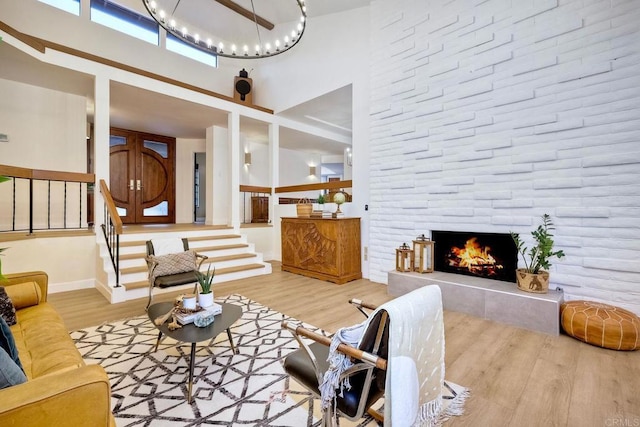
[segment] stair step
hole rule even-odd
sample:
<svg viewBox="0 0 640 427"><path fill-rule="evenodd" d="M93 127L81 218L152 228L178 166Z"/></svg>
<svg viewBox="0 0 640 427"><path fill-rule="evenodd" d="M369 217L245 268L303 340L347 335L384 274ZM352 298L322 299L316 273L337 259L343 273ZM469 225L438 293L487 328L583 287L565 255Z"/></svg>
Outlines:
<svg viewBox="0 0 640 427"><path fill-rule="evenodd" d="M216 276L221 275L244 271L247 271L256 269L265 268L265 265L255 263L257 264L252 264L237 266L216 269ZM145 281L141 281L128 283L123 283L123 285L127 291L129 290L143 288L148 288L149 283L146 279Z"/></svg>
<svg viewBox="0 0 640 427"><path fill-rule="evenodd" d="M235 260L239 259L254 258L258 256L254 253L239 253L241 254L237 254L215 257L209 257L205 260L204 260L203 264L227 261Z"/></svg>
<svg viewBox="0 0 640 427"><path fill-rule="evenodd" d="M208 247L191 248L199 253L220 250L238 249L250 247L248 244L231 244L229 245L207 246ZM120 260L144 259L146 256L146 252L142 253L122 254L120 256Z"/></svg>
<svg viewBox="0 0 640 427"><path fill-rule="evenodd" d="M235 234L226 234L224 235L198 236L186 238L191 242L195 241L199 241L206 240L204 241L213 240L237 239L242 236ZM120 246L123 247L141 246L145 246L147 240L140 240L138 241L120 241Z"/></svg>
<svg viewBox="0 0 640 427"><path fill-rule="evenodd" d="M203 236L189 237L188 239L190 242L195 241L201 241L216 240L231 239L240 238L243 236L235 234L231 234L229 235L223 235Z"/></svg>
<svg viewBox="0 0 640 427"><path fill-rule="evenodd" d="M194 250L199 253L220 250L237 249L250 247L249 246L249 244L243 243L238 243L240 244L221 245L215 246L211 246L192 248Z"/></svg>
<svg viewBox="0 0 640 427"><path fill-rule="evenodd" d="M238 254L222 256L218 257L210 257L204 260L203 264L209 264L219 262L230 261L240 259L254 258L258 256L254 253L241 253L243 254ZM137 266L133 267L121 268L120 271L121 275L139 273L148 271L148 267L146 266ZM218 269L216 269L216 274L218 274Z"/></svg>

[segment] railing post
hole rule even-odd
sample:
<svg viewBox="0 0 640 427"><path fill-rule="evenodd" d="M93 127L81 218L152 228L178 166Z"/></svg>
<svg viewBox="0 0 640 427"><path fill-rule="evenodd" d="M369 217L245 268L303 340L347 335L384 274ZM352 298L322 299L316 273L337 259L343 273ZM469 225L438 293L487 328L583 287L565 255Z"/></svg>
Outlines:
<svg viewBox="0 0 640 427"><path fill-rule="evenodd" d="M33 234L33 178L30 178L29 181L29 235Z"/></svg>

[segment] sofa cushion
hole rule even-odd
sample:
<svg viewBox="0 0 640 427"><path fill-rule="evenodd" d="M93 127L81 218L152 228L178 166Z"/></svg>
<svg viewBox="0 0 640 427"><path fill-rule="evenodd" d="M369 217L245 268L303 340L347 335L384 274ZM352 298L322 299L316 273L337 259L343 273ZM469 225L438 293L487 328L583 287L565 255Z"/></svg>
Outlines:
<svg viewBox="0 0 640 427"><path fill-rule="evenodd" d="M0 315L6 322L10 326L16 324L16 311L14 306L10 298L6 292L4 287L0 287Z"/></svg>
<svg viewBox="0 0 640 427"><path fill-rule="evenodd" d="M60 316L50 304L42 303L38 305L22 309L17 312L17 324L11 327L19 353L20 359L26 375L29 379L37 378L49 374L86 365L75 346Z"/></svg>
<svg viewBox="0 0 640 427"><path fill-rule="evenodd" d="M27 381L27 378L22 370L14 361L11 357L4 349L0 347L0 389L6 388L15 385L21 384Z"/></svg>
<svg viewBox="0 0 640 427"><path fill-rule="evenodd" d="M11 285L5 288L6 293L10 298L15 309L17 310L39 304L42 299L42 292L40 286L34 281Z"/></svg>

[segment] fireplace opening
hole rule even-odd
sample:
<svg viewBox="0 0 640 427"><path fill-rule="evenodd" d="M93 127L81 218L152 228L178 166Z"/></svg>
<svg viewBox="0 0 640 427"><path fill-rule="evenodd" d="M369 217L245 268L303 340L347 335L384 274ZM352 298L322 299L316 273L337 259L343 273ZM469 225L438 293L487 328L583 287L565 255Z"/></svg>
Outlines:
<svg viewBox="0 0 640 427"><path fill-rule="evenodd" d="M456 232L451 231L432 231L432 239L435 243L434 266L436 271L441 271L511 282L516 282L515 271L517 267L517 249L510 235L505 233Z"/></svg>

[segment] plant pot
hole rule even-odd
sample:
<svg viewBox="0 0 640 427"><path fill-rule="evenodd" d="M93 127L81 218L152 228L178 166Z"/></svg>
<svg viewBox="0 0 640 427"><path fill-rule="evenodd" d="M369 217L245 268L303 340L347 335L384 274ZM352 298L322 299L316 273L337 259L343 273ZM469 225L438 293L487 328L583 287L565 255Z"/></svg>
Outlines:
<svg viewBox="0 0 640 427"><path fill-rule="evenodd" d="M547 293L549 286L549 273L546 271L540 271L539 273L535 274L527 272L526 269L516 269L516 275L518 288L524 291L534 293Z"/></svg>
<svg viewBox="0 0 640 427"><path fill-rule="evenodd" d="M194 294L184 294L182 300L182 305L184 309L189 310L195 310L196 308L196 295Z"/></svg>
<svg viewBox="0 0 640 427"><path fill-rule="evenodd" d="M205 308L212 306L214 302L214 296L213 292L203 294L203 293L198 294L198 300L200 307Z"/></svg>

